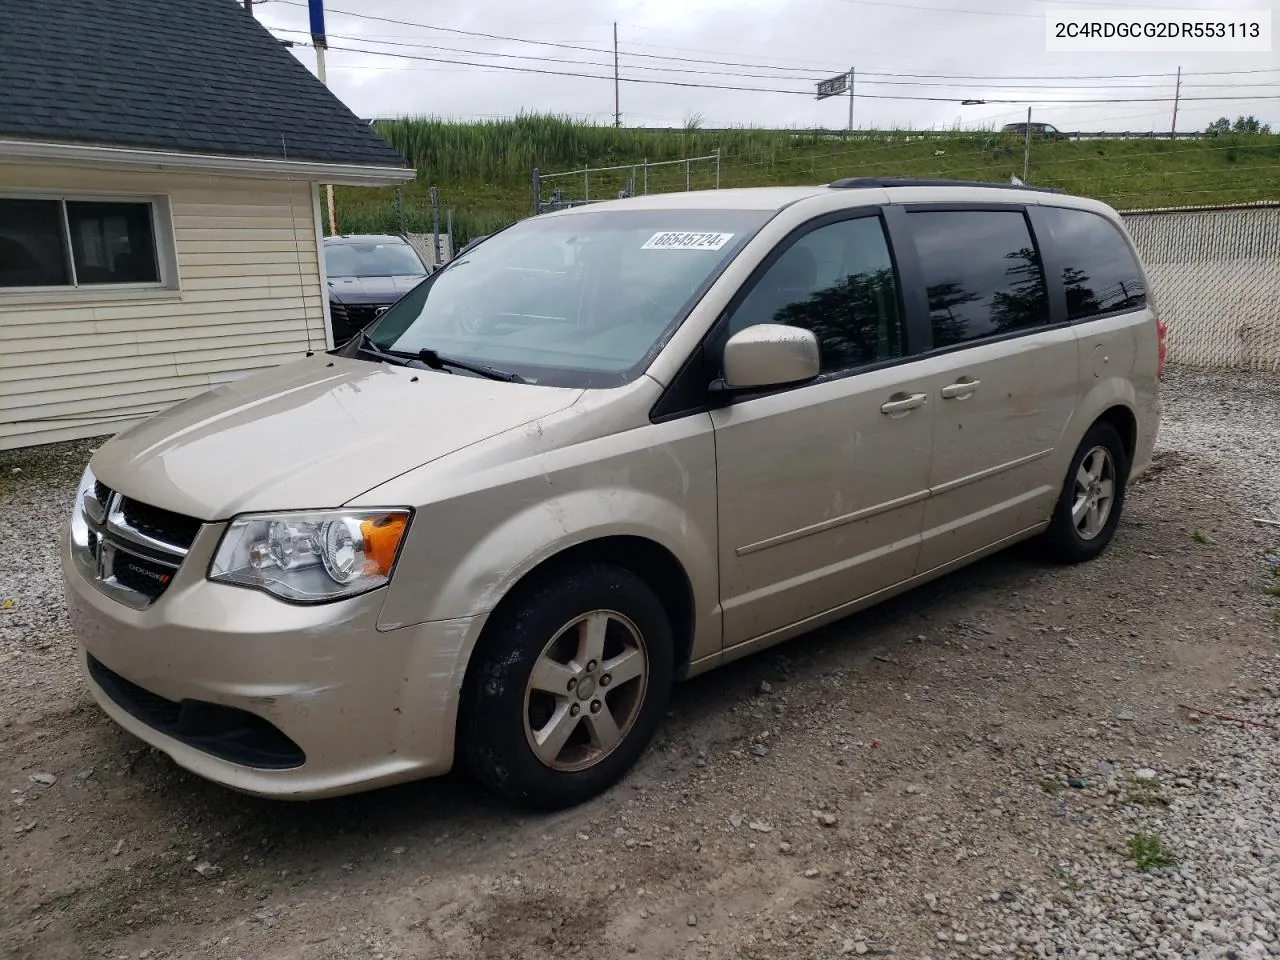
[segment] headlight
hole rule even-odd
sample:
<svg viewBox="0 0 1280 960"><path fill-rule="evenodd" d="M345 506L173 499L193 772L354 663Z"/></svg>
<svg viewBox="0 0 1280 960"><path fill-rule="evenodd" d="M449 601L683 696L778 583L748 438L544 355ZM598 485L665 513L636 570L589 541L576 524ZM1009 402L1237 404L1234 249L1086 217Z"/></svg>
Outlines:
<svg viewBox="0 0 1280 960"><path fill-rule="evenodd" d="M94 506L99 506L94 493L96 479L90 468L86 465L76 492L70 523L72 541L81 546L87 544L88 536L88 526L85 520L84 513L87 497L92 498Z"/></svg>
<svg viewBox="0 0 1280 960"><path fill-rule="evenodd" d="M376 510L350 510L245 516L234 519L224 534L209 570L210 580L261 589L290 602L323 602L349 597L387 584L411 515L407 509Z"/></svg>

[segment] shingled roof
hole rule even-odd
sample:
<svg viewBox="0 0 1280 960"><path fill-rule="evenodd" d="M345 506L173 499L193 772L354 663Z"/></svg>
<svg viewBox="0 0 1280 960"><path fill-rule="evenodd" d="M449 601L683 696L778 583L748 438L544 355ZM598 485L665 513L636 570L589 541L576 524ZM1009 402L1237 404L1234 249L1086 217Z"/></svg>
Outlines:
<svg viewBox="0 0 1280 960"><path fill-rule="evenodd" d="M0 0L0 138L58 141L230 156L386 167L406 167L406 161L335 97L235 0Z"/></svg>

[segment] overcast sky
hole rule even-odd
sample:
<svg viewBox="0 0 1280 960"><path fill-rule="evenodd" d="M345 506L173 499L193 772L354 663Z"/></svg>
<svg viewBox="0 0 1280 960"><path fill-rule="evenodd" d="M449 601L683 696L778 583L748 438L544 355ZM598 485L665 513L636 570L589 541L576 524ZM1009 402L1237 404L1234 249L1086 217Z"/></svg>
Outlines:
<svg viewBox="0 0 1280 960"><path fill-rule="evenodd" d="M360 116L433 115L464 119L512 116L522 111L560 113L613 122L612 31L616 19L622 56L621 111L624 125L669 127L699 114L705 126L761 125L843 128L847 124L848 100L625 82L627 78L812 92L814 79L856 68L855 126L929 128L1015 121L1032 105L1034 118L1067 129L1170 129L1172 102L1067 104L1053 101L1172 98L1177 67L1184 71L1178 130L1198 130L1220 115L1255 114L1280 132L1280 45L1268 53L1050 53L1045 50L1045 10L1168 9L1272 10L1273 31L1280 31L1280 0L1187 0L1181 4L1147 0L1053 0L661 0L557 0L537 6L512 0L474 0L451 4L403 0L326 0L328 85ZM307 0L254 0L254 14L279 37L307 42ZM434 58L608 77L596 79L458 65L417 58ZM294 53L314 72L315 50L301 47ZM961 99L1012 100L1018 103L960 106ZM1112 76L1120 74L1164 74L1126 79L1043 79ZM475 32L567 46L542 45L476 36ZM351 52L341 47L380 50L400 57ZM1202 101L1195 98L1225 96L1253 99Z"/></svg>

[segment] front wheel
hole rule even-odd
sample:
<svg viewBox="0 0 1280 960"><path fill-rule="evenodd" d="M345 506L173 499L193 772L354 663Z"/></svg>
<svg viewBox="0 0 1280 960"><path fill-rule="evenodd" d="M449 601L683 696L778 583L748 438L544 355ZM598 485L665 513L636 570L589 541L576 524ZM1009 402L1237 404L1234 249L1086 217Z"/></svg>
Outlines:
<svg viewBox="0 0 1280 960"><path fill-rule="evenodd" d="M1052 558L1064 563L1079 563L1093 559L1103 552L1113 537L1124 504L1129 468L1128 456L1120 435L1110 423L1098 422L1089 429L1073 458L1049 528L1045 535L1045 545Z"/></svg>
<svg viewBox="0 0 1280 960"><path fill-rule="evenodd" d="M665 710L673 677L673 639L670 622L662 603L644 581L626 569L607 564L588 564L546 577L520 590L487 627L469 670L464 700L463 744L469 767L483 783L510 799L533 808L556 809L576 805L610 787L632 767L654 735Z"/></svg>

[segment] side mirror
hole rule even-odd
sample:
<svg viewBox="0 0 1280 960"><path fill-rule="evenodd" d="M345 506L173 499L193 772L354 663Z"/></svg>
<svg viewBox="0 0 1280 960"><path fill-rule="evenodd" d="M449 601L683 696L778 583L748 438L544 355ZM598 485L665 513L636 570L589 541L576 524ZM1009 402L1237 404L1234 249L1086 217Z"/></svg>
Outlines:
<svg viewBox="0 0 1280 960"><path fill-rule="evenodd" d="M735 390L787 385L813 379L819 375L821 365L819 345L816 337L810 330L782 324L757 324L746 328L733 335L725 345L723 355L724 386Z"/></svg>

